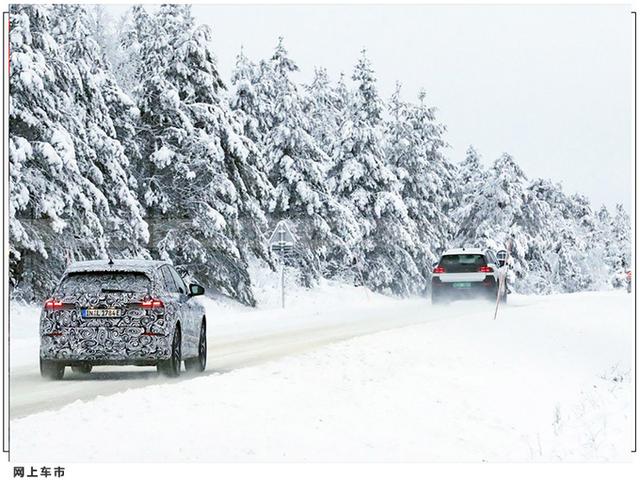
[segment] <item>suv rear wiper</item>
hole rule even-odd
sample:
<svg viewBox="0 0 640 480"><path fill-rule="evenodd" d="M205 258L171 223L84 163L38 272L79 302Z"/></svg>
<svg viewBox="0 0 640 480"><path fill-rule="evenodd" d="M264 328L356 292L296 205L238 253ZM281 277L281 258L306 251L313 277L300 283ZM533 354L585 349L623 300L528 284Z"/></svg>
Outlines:
<svg viewBox="0 0 640 480"><path fill-rule="evenodd" d="M136 293L135 291L123 289L113 288L102 288L101 291L107 293L107 292L114 293Z"/></svg>

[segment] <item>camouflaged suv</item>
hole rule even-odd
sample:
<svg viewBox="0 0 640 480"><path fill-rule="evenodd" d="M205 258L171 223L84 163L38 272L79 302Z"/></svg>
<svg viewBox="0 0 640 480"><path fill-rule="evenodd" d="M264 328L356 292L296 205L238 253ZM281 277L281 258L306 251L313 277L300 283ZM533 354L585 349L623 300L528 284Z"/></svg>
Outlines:
<svg viewBox="0 0 640 480"><path fill-rule="evenodd" d="M169 376L179 376L182 359L188 371L202 372L205 368L207 352L205 308L194 297L204 294L204 288L196 284L187 285L171 265L162 261L132 260L74 262L68 267L50 299L46 300L40 319L40 370L43 377L50 379L62 379L66 365L76 372L88 374L95 365L124 365L157 366L158 371Z"/></svg>

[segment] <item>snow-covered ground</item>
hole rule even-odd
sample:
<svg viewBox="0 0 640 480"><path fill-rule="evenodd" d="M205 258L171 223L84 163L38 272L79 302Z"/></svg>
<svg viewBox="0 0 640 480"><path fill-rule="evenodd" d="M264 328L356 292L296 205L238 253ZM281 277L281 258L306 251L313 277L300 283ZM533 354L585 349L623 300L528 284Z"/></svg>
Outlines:
<svg viewBox="0 0 640 480"><path fill-rule="evenodd" d="M29 328L14 326L18 318L27 322L28 307L17 307L12 318L12 333L24 332L22 339L12 339L12 367L22 358L12 389L11 451L14 461L375 461L626 460L630 449L633 415L631 362L633 321L631 296L621 291L540 297L513 296L494 322L491 304L458 302L436 309L426 300L395 300L343 285L325 282L312 291L295 289L284 312L277 307L278 291L256 281L263 307L254 311L228 302L207 300L210 345L208 375L168 382L148 369L136 377L99 377L100 368L86 380L68 374L62 382L43 382L36 378L34 358L13 350L30 345ZM30 399L27 390L46 396L16 415L12 410Z"/></svg>

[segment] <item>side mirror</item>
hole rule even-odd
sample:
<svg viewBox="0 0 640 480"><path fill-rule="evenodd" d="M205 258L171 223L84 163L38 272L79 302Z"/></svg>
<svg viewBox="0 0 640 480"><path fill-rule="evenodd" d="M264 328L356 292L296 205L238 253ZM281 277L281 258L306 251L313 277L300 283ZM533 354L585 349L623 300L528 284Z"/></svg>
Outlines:
<svg viewBox="0 0 640 480"><path fill-rule="evenodd" d="M189 296L194 296L203 295L205 291L204 287L201 286L193 283L189 285Z"/></svg>

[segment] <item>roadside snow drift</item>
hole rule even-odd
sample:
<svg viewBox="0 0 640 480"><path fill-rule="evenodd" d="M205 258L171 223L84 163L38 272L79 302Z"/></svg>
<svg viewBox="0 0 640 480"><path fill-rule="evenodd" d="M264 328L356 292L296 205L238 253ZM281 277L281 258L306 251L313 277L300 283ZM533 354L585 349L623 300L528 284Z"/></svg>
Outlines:
<svg viewBox="0 0 640 480"><path fill-rule="evenodd" d="M594 461L626 459L632 443L632 299L626 293L606 292L542 297L513 296L494 322L492 304L459 302L437 309L425 301L387 301L375 298L346 310L366 312L359 321L386 319L387 328L394 328L399 320L416 324L365 335L252 366L182 381L148 386L15 419L10 426L13 461L203 461ZM322 322L339 304L326 297L322 302L310 303L301 321ZM277 324L277 310L245 312L252 317L254 330ZM247 337L249 319L234 326L237 338ZM215 360L210 359L208 371L217 371ZM333 316L331 321L348 323L348 319Z"/></svg>

